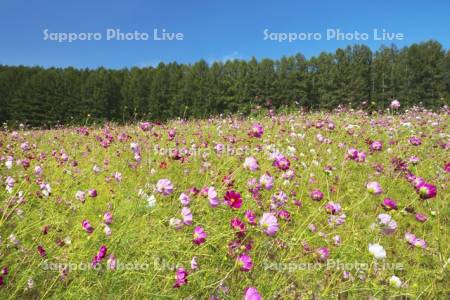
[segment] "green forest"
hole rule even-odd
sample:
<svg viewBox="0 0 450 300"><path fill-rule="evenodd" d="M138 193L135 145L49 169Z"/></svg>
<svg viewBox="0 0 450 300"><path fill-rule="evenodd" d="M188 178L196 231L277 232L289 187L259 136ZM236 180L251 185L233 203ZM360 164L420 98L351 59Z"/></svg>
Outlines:
<svg viewBox="0 0 450 300"><path fill-rule="evenodd" d="M416 105L435 108L450 104L450 53L438 41L428 41L407 47L385 46L375 51L364 45L355 45L309 58L301 54L283 57L277 60L265 59L236 60L210 63L201 60L193 64L161 63L155 67L123 69L105 69L50 68L0 65L0 121L12 125L21 123L35 127L51 127L61 124L83 124L87 121L106 121L127 122L141 119L160 121L178 117L189 118L203 118L223 113L249 113L256 107L320 109L329 110L341 105L372 110L387 108L393 98L400 100L403 109Z"/></svg>

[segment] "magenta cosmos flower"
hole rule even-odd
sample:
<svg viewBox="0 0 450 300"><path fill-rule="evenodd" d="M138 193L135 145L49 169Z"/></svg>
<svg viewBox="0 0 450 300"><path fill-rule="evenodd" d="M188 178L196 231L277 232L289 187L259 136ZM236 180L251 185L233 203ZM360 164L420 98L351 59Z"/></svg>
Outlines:
<svg viewBox="0 0 450 300"><path fill-rule="evenodd" d="M91 225L88 220L83 220L82 222L82 226L85 231L90 234L92 233L94 229Z"/></svg>
<svg viewBox="0 0 450 300"><path fill-rule="evenodd" d="M259 167L258 162L255 157L250 156L252 157L247 157L244 162L243 166L246 170L247 169L251 171L255 171L258 170Z"/></svg>
<svg viewBox="0 0 450 300"><path fill-rule="evenodd" d="M176 281L174 285L173 286L174 288L178 288L182 286L187 284L188 280L187 279L188 274L184 268L182 267L181 267L177 269L175 279L176 277Z"/></svg>
<svg viewBox="0 0 450 300"><path fill-rule="evenodd" d="M237 209L241 207L242 205L242 198L240 194L232 190L231 191L227 191L224 197L224 199L228 206L229 206L234 209Z"/></svg>
<svg viewBox="0 0 450 300"><path fill-rule="evenodd" d="M263 230L267 235L271 236L275 235L279 228L279 223L278 225L277 219L273 214L269 213L264 213L259 222L259 223Z"/></svg>
<svg viewBox="0 0 450 300"><path fill-rule="evenodd" d="M259 138L263 136L264 130L261 124L257 123L256 123L254 124L253 124L248 134L252 137Z"/></svg>
<svg viewBox="0 0 450 300"><path fill-rule="evenodd" d="M166 196L171 194L173 190L173 186L170 180L166 179L161 179L157 182L156 187L158 192Z"/></svg>
<svg viewBox="0 0 450 300"><path fill-rule="evenodd" d="M422 143L420 138L414 136L410 138L409 141L411 145L418 146L422 144L420 143Z"/></svg>
<svg viewBox="0 0 450 300"><path fill-rule="evenodd" d="M244 219L250 224L252 225L256 225L256 214L251 210L247 210L244 215Z"/></svg>
<svg viewBox="0 0 450 300"><path fill-rule="evenodd" d="M261 300L263 299L256 288L252 287L249 287L245 289L245 291L244 300Z"/></svg>
<svg viewBox="0 0 450 300"><path fill-rule="evenodd" d="M417 187L417 191L422 199L428 199L433 198L437 195L437 191L436 186L433 185L425 182L420 184Z"/></svg>
<svg viewBox="0 0 450 300"><path fill-rule="evenodd" d="M290 165L290 161L285 157L282 155L280 154L275 157L275 160L273 164L275 166L279 169L284 171L289 169Z"/></svg>
<svg viewBox="0 0 450 300"><path fill-rule="evenodd" d="M324 195L319 189L314 189L310 194L311 199L315 201L319 201L323 199Z"/></svg>
<svg viewBox="0 0 450 300"><path fill-rule="evenodd" d="M242 254L237 257L237 262L239 266L241 271L248 272L252 269L253 265L252 259L248 255L244 254Z"/></svg>
<svg viewBox="0 0 450 300"><path fill-rule="evenodd" d="M389 198L385 198L382 203L382 207L386 210L395 210L397 209L397 205L395 201L393 199Z"/></svg>
<svg viewBox="0 0 450 300"><path fill-rule="evenodd" d="M376 195L378 195L382 193L383 191L381 185L377 182L368 182L366 186L369 193Z"/></svg>
<svg viewBox="0 0 450 300"><path fill-rule="evenodd" d="M202 227L198 226L196 227L195 228L193 234L193 242L198 245L202 244L205 242L207 235L207 234L203 229Z"/></svg>

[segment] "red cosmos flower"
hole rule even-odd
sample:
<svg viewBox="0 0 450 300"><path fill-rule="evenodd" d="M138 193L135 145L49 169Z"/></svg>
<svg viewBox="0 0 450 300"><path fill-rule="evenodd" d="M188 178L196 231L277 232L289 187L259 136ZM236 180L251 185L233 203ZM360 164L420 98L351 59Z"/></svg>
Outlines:
<svg viewBox="0 0 450 300"><path fill-rule="evenodd" d="M227 191L224 197L224 199L228 206L232 207L230 208L239 209L242 205L242 198L240 194L232 190L231 191Z"/></svg>

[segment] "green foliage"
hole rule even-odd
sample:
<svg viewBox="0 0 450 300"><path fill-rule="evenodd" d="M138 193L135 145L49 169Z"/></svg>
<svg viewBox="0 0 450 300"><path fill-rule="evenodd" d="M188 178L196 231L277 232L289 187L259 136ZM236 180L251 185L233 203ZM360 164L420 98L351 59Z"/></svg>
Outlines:
<svg viewBox="0 0 450 300"><path fill-rule="evenodd" d="M160 64L156 67L109 70L102 68L91 70L39 68L0 66L0 122L24 122L33 126L52 126L58 123L82 123L88 116L96 121L111 120L123 122L139 119L165 120L178 117L189 117L202 118L223 113L240 113L249 114L255 106L260 106L270 102L275 108L300 106L311 109L331 109L341 105L379 109L387 107L390 101L395 98L400 100L403 108L421 104L427 107L436 108L449 103L450 87L450 64L449 53L436 41L429 41L400 49L394 46L382 47L373 53L366 45L355 45L307 59L301 54L285 57L278 60L266 59L236 60L209 64L203 60L191 65L184 65L176 63Z"/></svg>

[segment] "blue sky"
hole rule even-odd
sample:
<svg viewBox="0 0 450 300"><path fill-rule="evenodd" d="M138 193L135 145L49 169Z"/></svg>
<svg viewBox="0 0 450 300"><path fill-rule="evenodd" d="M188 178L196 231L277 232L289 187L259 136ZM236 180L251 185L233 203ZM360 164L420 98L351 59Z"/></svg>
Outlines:
<svg viewBox="0 0 450 300"><path fill-rule="evenodd" d="M209 62L233 58L248 59L254 56L258 58L278 58L300 52L309 57L324 51L333 51L337 48L356 43L363 43L374 49L391 41L373 41L373 29L385 29L390 32L403 33L405 37L403 41L395 41L395 45L402 46L435 38L448 50L450 42L450 1L330 1L245 1L241 0L217 1L208 0L158 1L105 1L101 0L51 1L0 0L0 64L15 65L64 66L87 67L92 68L102 66L114 68L155 65L160 61L190 63L203 59ZM71 43L44 40L44 29L50 32L98 32L102 34L102 41L75 41ZM317 32L322 34L322 40L283 42L264 40L264 29L270 32ZM151 33L148 41L106 41L107 28L116 28L123 32L137 31ZM326 29L338 28L343 32L369 32L369 41L339 41L326 39ZM155 28L160 30L165 29L170 32L181 32L184 36L183 41L153 41L153 32Z"/></svg>

